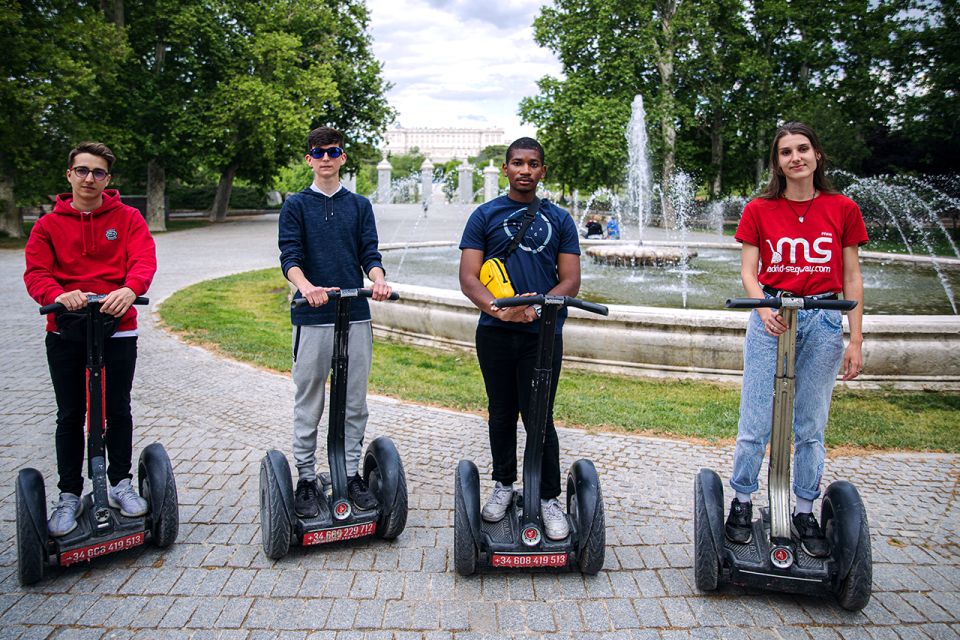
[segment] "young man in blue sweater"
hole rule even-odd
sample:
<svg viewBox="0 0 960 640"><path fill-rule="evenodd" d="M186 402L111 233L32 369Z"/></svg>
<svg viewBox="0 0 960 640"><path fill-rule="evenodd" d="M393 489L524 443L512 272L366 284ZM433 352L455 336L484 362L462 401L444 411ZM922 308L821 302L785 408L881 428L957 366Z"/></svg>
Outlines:
<svg viewBox="0 0 960 640"><path fill-rule="evenodd" d="M280 262L284 275L298 290L296 297L305 297L309 304L290 310L293 329L293 359L292 374L296 389L294 415L294 452L299 478L295 494L295 510L301 517L316 517L327 505L321 498L316 473L316 451L318 427L324 410L324 387L330 373L333 350L334 305L327 305L327 291L362 287L364 273L372 281L373 300L386 300L391 293L381 261L375 219L370 201L349 191L340 184L339 170L346 162L342 135L331 127L320 127L311 132L308 139L306 161L314 172L312 185L285 200L279 219ZM352 305L348 351L350 362L347 383L345 438L346 467L350 499L358 510L374 509L378 503L358 471L368 413L366 395L372 357L372 331L369 307L365 298L357 298Z"/></svg>

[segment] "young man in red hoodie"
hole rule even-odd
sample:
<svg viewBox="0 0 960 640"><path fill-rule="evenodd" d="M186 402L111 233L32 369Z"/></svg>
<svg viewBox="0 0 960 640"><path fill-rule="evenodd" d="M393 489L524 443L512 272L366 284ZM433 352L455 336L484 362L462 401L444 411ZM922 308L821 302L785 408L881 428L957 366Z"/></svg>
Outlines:
<svg viewBox="0 0 960 640"><path fill-rule="evenodd" d="M107 190L115 157L106 144L84 141L69 153L66 176L73 193L58 195L53 213L41 217L33 228L25 249L26 270L23 277L29 294L40 306L59 301L71 312L86 307L88 294L107 294L100 309L118 320L117 331L107 340L104 349L108 471L109 503L127 516L142 516L149 507L131 484L132 428L130 397L137 354L137 313L132 304L136 297L145 294L156 272L155 244L139 211L121 203L118 190ZM46 352L58 408L55 439L60 493L59 501L47 524L51 536L60 537L73 530L82 511L83 467L85 443L84 427L86 410L85 359L86 344L61 334L54 313L47 316Z"/></svg>

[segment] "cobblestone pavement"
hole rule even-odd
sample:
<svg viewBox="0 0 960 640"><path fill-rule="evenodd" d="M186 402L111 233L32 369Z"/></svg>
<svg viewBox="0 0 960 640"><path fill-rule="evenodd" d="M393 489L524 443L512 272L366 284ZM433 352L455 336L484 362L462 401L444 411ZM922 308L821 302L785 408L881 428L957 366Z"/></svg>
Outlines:
<svg viewBox="0 0 960 640"><path fill-rule="evenodd" d="M38 585L21 589L16 578L13 477L21 466L36 466L46 476L48 496L55 497L54 404L43 353L41 320L22 287L22 253L0 250L0 293L2 299L0 431L0 638L412 638L602 637L607 638L960 638L960 510L957 503L960 456L904 453L830 458L825 481L844 476L858 485L870 515L874 558L874 598L860 614L842 611L834 601L723 588L718 594L702 595L693 587L691 506L693 474L701 465L729 474L731 449L654 438L560 430L562 466L581 456L592 458L601 472L608 526L606 568L597 576L516 573L459 578L452 569L452 475L457 459L468 456L490 469L483 418L372 397L369 435L389 434L398 445L408 476L411 509L407 529L394 544L375 540L306 551L296 546L283 561L268 561L260 548L257 493L259 460L268 447L289 451L293 388L288 378L220 358L160 331L148 312L143 322L134 403L137 450L158 439L173 459L179 489L181 526L178 542L164 553L148 546L57 571ZM274 265L276 216L159 236L160 272L150 295L154 302L192 282L229 272Z"/></svg>

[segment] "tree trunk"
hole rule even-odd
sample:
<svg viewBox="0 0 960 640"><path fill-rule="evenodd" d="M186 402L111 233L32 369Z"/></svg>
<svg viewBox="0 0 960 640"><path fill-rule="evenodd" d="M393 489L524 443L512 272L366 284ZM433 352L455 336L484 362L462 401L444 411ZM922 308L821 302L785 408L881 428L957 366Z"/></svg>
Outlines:
<svg viewBox="0 0 960 640"><path fill-rule="evenodd" d="M124 4L123 0L100 0L100 8L107 20L122 28L125 24L124 11Z"/></svg>
<svg viewBox="0 0 960 640"><path fill-rule="evenodd" d="M714 176L711 188L711 199L719 199L722 189L723 155L723 136L722 123L719 114L715 114L711 124L711 166L714 172Z"/></svg>
<svg viewBox="0 0 960 640"><path fill-rule="evenodd" d="M228 207L232 190L232 184L238 169L238 163L235 161L228 166L221 175L218 185L215 197L209 218L211 222L222 222L226 219Z"/></svg>
<svg viewBox="0 0 960 640"><path fill-rule="evenodd" d="M674 121L675 109L674 82L674 56L675 48L674 33L672 21L677 11L678 0L662 0L658 1L663 42L659 48L657 65L660 77L661 132L663 147L663 162L661 178L661 197L662 219L661 223L664 228L671 229L676 226L676 215L670 200L670 196L675 168L676 146L676 129Z"/></svg>
<svg viewBox="0 0 960 640"><path fill-rule="evenodd" d="M5 171L0 174L0 230L12 238L23 238L22 214L20 208L16 206L15 189L15 179L13 173Z"/></svg>
<svg viewBox="0 0 960 640"><path fill-rule="evenodd" d="M147 219L148 227L151 232L166 231L165 178L165 169L158 160L152 159L148 162L147 171Z"/></svg>

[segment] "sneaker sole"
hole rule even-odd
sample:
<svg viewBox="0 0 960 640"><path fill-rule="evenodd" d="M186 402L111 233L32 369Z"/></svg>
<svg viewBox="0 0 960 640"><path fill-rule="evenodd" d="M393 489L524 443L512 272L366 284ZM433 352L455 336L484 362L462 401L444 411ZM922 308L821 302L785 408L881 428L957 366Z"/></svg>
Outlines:
<svg viewBox="0 0 960 640"><path fill-rule="evenodd" d="M121 506L120 503L115 500L108 494L108 503L110 507L120 510L121 515L132 518L137 517L141 517L145 515L149 512L149 506L140 513L132 513L124 511Z"/></svg>
<svg viewBox="0 0 960 640"><path fill-rule="evenodd" d="M726 540L734 544L741 544L743 545L752 543L752 531L746 540L742 542L734 539L729 536L725 530L724 535Z"/></svg>
<svg viewBox="0 0 960 640"><path fill-rule="evenodd" d="M486 522L494 523L499 522L506 516L506 511L498 517L494 518L483 512L481 514L482 519Z"/></svg>

